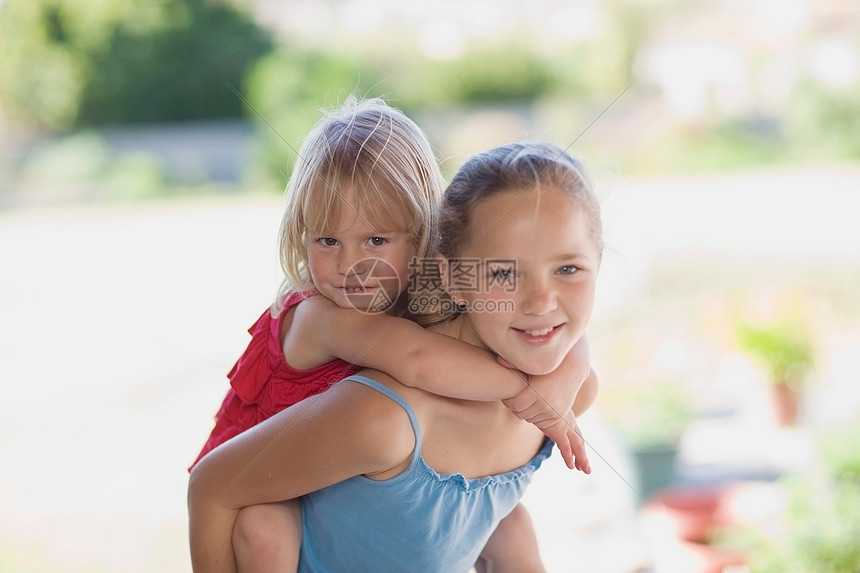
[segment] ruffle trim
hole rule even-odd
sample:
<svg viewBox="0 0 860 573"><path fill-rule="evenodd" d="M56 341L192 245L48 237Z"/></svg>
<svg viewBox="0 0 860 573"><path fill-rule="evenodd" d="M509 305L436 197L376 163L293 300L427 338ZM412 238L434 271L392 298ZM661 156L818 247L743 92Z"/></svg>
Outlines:
<svg viewBox="0 0 860 573"><path fill-rule="evenodd" d="M423 469L438 481L455 483L468 492L475 492L488 487L498 486L523 479L530 479L534 473L552 453L554 443L547 438L538 453L528 462L522 466L508 472L477 478L467 478L459 473L450 473L440 474L427 464L423 457L419 456L419 463Z"/></svg>

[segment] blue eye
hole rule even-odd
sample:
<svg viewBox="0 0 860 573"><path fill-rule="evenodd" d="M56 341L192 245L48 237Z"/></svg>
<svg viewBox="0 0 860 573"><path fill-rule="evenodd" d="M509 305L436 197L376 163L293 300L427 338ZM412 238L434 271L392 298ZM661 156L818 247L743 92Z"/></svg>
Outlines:
<svg viewBox="0 0 860 573"><path fill-rule="evenodd" d="M336 246L337 244L337 240L333 238L329 237L322 237L318 240L322 245L327 246Z"/></svg>
<svg viewBox="0 0 860 573"><path fill-rule="evenodd" d="M577 266L571 265L567 265L560 267L559 271L558 269L559 274L569 275L575 273L579 270Z"/></svg>
<svg viewBox="0 0 860 573"><path fill-rule="evenodd" d="M380 237L373 237L369 239L369 241L373 246L381 246L387 243L388 242L386 238Z"/></svg>
<svg viewBox="0 0 860 573"><path fill-rule="evenodd" d="M513 269L509 268L495 268L491 270L490 274L493 278L498 279L510 279L514 273Z"/></svg>

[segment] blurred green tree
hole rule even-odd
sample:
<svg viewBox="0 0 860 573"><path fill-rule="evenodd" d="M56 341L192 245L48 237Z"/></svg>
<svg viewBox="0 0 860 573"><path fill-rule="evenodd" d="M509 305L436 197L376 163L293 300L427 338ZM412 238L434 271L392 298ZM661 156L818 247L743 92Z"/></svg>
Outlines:
<svg viewBox="0 0 860 573"><path fill-rule="evenodd" d="M557 85L556 77L543 57L525 47L513 44L489 49L477 49L468 51L458 58L451 60L424 60L421 65L413 67L393 82L405 108L418 108L443 102L454 103L521 102L531 100L544 94Z"/></svg>
<svg viewBox="0 0 860 573"><path fill-rule="evenodd" d="M833 88L826 89L820 83L804 77L799 83L790 101L786 115L787 131L797 150L798 155L803 154L808 157L812 153L812 158L833 156L850 159L860 159L860 83L855 82L853 86L841 89Z"/></svg>
<svg viewBox="0 0 860 573"><path fill-rule="evenodd" d="M516 44L469 52L454 60L433 60L418 52L379 53L331 49L323 51L284 44L262 59L250 71L243 87L261 136L255 156L257 175L265 179L273 175L283 179L289 176L293 159L303 139L321 115L321 108L338 106L350 92L365 97L381 96L409 114L434 106L498 102L527 102L546 93L557 85L556 75L541 56Z"/></svg>
<svg viewBox="0 0 860 573"><path fill-rule="evenodd" d="M164 0L156 3L137 0L8 0L0 6L0 98L9 113L40 128L63 129L85 125L239 116L243 105L225 82L238 87L248 66L272 48L268 34L230 3L212 0Z"/></svg>
<svg viewBox="0 0 860 573"><path fill-rule="evenodd" d="M261 59L250 69L242 88L248 104L247 114L254 121L258 135L258 149L254 154L255 172L251 177L266 180L276 176L283 183L288 178L298 150L303 140L313 126L322 116L323 109L335 107L343 102L347 95L354 93L367 97L384 95L379 87L379 70L368 60L346 52L309 50L286 45L282 46Z"/></svg>

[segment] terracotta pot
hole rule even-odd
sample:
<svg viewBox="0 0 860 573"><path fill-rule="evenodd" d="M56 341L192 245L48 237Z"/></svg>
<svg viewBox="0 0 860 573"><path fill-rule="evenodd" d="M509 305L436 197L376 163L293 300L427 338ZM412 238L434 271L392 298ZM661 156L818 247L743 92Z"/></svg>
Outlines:
<svg viewBox="0 0 860 573"><path fill-rule="evenodd" d="M736 525L744 518L738 515L735 508L740 496L754 493L760 497L761 492L751 489L749 485L736 483L712 487L677 486L663 490L649 499L642 509L642 518L646 535L649 539L656 569L662 573L722 573L727 568L746 565L746 559L743 553L726 548L709 545L707 541L716 528Z"/></svg>
<svg viewBox="0 0 860 573"><path fill-rule="evenodd" d="M678 539L693 542L705 542L714 527L720 525L725 525L725 521L720 513L725 494L722 489L673 487L662 491L649 499L644 506L643 511L653 514L663 521Z"/></svg>
<svg viewBox="0 0 860 573"><path fill-rule="evenodd" d="M774 413L775 422L780 426L787 427L796 425L798 416L800 396L798 392L787 385L782 383L775 383L771 389L771 397Z"/></svg>

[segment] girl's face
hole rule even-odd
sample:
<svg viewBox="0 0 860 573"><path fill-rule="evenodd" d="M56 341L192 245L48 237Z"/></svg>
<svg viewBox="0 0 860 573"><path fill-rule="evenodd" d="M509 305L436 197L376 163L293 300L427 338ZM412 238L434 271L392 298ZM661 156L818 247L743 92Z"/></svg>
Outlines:
<svg viewBox="0 0 860 573"><path fill-rule="evenodd" d="M381 312L388 308L408 285L409 264L415 254L415 247L410 233L370 224L371 218L353 202L354 210L348 206L343 207L333 226L327 229L308 229L306 241L310 274L316 289L322 294L342 308L353 308L367 312Z"/></svg>
<svg viewBox="0 0 860 573"><path fill-rule="evenodd" d="M467 311L464 315L463 339L490 349L527 374L545 374L554 370L584 332L592 311L600 255L590 233L588 216L580 205L559 189L545 187L543 192L514 190L498 193L483 200L474 207L466 238L466 246L459 255L459 262L473 261L477 268L478 287L452 291L455 298L466 303ZM447 269L449 284L457 284L456 268L450 262Z"/></svg>

